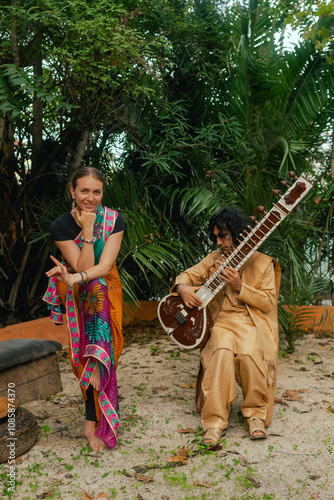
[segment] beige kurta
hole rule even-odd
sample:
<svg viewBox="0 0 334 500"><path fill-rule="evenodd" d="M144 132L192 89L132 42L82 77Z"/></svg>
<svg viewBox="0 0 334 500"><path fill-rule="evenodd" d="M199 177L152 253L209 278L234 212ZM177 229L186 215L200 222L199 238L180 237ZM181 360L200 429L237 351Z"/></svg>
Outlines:
<svg viewBox="0 0 334 500"><path fill-rule="evenodd" d="M204 355L207 362L213 356L217 349L226 349L231 351L236 355L240 354L250 356L267 380L269 402L265 422L267 426L271 422L275 390L278 354L278 338L277 305L280 282L280 266L274 259L256 251L248 260L240 272L242 280L242 286L239 294L229 285L225 286L208 305L214 324L211 332L211 336L202 352L202 361ZM197 286L202 285L216 270L221 264L224 259L220 250L215 250L196 265L188 269L176 278L175 284L170 293L175 293L175 286L180 283Z"/></svg>

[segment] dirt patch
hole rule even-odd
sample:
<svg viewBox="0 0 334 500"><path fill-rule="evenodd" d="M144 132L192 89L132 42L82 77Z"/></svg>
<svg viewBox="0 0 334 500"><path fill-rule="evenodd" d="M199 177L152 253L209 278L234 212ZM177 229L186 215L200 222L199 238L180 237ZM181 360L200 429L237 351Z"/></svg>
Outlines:
<svg viewBox="0 0 334 500"><path fill-rule="evenodd" d="M164 335L160 335L160 328L156 322L134 326L134 330L125 327L126 346L119 362L118 374L121 414L120 438L117 448L99 453L89 451L81 434L84 420L83 404L77 382L71 371L66 352L61 355L60 366L64 392L48 398L23 405L37 416L40 430L37 444L16 462L16 490L12 499L29 500L48 498L60 498L65 500L102 498L183 500L240 499L333 499L334 413L334 338L317 338L310 334L299 341L295 353L279 361L279 372L273 422L267 440L250 441L244 428L240 412L241 392L232 408L229 428L218 449L211 451L203 450L199 444L201 434L200 419L193 411L194 387L199 361L199 351L182 351ZM8 465L2 465L0 471L5 483Z"/></svg>

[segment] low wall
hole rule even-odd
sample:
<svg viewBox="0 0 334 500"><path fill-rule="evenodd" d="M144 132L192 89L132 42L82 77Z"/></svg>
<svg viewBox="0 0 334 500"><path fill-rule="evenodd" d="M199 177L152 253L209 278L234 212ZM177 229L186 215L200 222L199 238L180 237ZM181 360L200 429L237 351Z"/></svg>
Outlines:
<svg viewBox="0 0 334 500"><path fill-rule="evenodd" d="M16 338L32 338L54 340L58 341L63 345L68 345L68 337L66 325L57 325L47 318L40 319L12 325L0 329L0 341ZM306 328L313 328L316 332L320 330L334 332L334 306L304 306L303 310L310 312L301 324ZM123 323L126 325L137 320L142 321L150 321L157 318L157 312L158 302L154 301L139 301L140 306L139 308L124 306L125 315Z"/></svg>
<svg viewBox="0 0 334 500"><path fill-rule="evenodd" d="M59 342L63 345L68 345L68 335L66 323L62 325L57 324L51 321L48 317L11 325L0 329L0 341L18 338L27 338L40 339L55 340ZM124 315L123 324L126 325L136 320L143 321L152 320L157 318L157 312L158 302L152 301L140 301L140 308L124 306Z"/></svg>
<svg viewBox="0 0 334 500"><path fill-rule="evenodd" d="M334 306L303 306L299 308L299 310L303 316L305 314L305 318L301 317L299 324L305 328L312 328L316 331L327 331L334 332Z"/></svg>

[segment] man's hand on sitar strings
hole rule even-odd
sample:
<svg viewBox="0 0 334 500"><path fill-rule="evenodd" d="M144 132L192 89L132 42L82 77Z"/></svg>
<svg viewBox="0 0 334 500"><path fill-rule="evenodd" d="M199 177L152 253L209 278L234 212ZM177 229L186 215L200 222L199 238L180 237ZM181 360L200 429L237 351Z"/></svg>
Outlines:
<svg viewBox="0 0 334 500"><path fill-rule="evenodd" d="M181 284L178 288L178 292L182 298L185 305L190 308L196 307L200 307L202 304L202 300L194 293L202 287Z"/></svg>
<svg viewBox="0 0 334 500"><path fill-rule="evenodd" d="M231 267L227 267L221 272L220 276L225 282L229 284L238 292L240 292L242 284L242 281L240 275L238 271Z"/></svg>

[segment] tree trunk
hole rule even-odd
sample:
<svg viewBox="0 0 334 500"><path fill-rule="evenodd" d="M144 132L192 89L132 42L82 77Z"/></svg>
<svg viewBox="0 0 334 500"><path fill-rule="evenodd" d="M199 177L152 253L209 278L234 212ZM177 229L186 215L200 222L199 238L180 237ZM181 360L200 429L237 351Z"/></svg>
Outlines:
<svg viewBox="0 0 334 500"><path fill-rule="evenodd" d="M73 173L79 169L87 147L89 136L89 130L88 128L84 128L81 133L80 138L77 144L76 150L73 155L73 158L71 164L71 169L72 173ZM69 191L71 179L70 178L66 188L66 192L69 193Z"/></svg>
<svg viewBox="0 0 334 500"><path fill-rule="evenodd" d="M71 164L71 171L75 171L79 169L83 158L85 153L86 148L88 143L89 134L89 130L88 128L84 128L81 133L80 139L79 139L75 153L73 154L73 158Z"/></svg>
<svg viewBox="0 0 334 500"><path fill-rule="evenodd" d="M28 292L27 297L27 303L30 308L34 307L33 306L34 298L36 290L37 287L43 271L45 264L49 254L50 249L48 244L46 244L38 270L34 278L34 281L31 288Z"/></svg>
<svg viewBox="0 0 334 500"><path fill-rule="evenodd" d="M16 7L16 0L12 0L11 2L11 6L13 10L13 12L11 16L12 20L11 37L12 48L14 57L14 64L18 67L20 66L20 62L18 45L17 40L17 32L16 15L14 14Z"/></svg>
<svg viewBox="0 0 334 500"><path fill-rule="evenodd" d="M37 98L37 94L38 93L34 92L33 107L33 117L32 134L33 138L32 153L32 171L37 172L41 159L42 150L43 142L42 134L43 128L43 104L40 98ZM42 35L40 33L36 38L36 40L34 44L36 48L35 52L36 56L33 67L34 71L34 79L40 79L43 75L42 57L41 50Z"/></svg>
<svg viewBox="0 0 334 500"><path fill-rule="evenodd" d="M13 284L7 305L7 306L11 311L15 311L16 300L23 276L24 271L26 267L27 262L32 246L33 245L27 245L25 249L25 252L22 261L20 269L14 284Z"/></svg>

